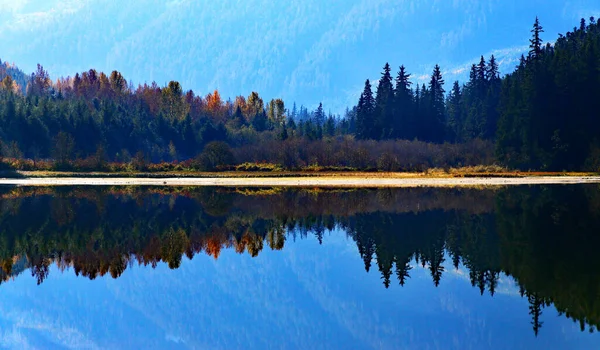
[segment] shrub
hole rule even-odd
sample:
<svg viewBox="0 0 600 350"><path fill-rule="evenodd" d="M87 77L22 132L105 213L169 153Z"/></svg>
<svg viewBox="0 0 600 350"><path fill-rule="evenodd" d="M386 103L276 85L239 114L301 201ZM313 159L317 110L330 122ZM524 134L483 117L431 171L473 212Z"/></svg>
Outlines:
<svg viewBox="0 0 600 350"><path fill-rule="evenodd" d="M394 171L398 171L400 167L399 164L398 160L396 156L388 152L384 152L379 158L377 161L377 169L381 171L386 171L390 172Z"/></svg>
<svg viewBox="0 0 600 350"><path fill-rule="evenodd" d="M219 141L214 141L207 144L200 155L196 159L196 166L199 170L206 171L213 171L219 168L230 166L234 163L234 157L230 147L227 143Z"/></svg>

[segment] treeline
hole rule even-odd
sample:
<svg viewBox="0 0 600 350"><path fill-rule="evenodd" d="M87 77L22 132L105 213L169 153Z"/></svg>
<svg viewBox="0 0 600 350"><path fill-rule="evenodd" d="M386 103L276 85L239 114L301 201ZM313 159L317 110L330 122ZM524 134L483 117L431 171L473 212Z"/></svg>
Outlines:
<svg viewBox="0 0 600 350"><path fill-rule="evenodd" d="M424 84L413 89L410 76L402 65L393 83L390 65L386 64L374 96L371 83L367 80L356 109L356 133L359 138L380 140L389 139L414 139L436 143L448 142L463 143L473 140L494 140L498 120L501 86L501 80L496 59L492 54L488 63L483 56L478 64L471 67L470 80L462 87L458 81L454 82L452 89L446 97L443 80L440 66L436 65L428 85Z"/></svg>
<svg viewBox="0 0 600 350"><path fill-rule="evenodd" d="M544 43L541 37L543 29L537 18L533 27L529 54L522 57L515 71L501 79L496 59L493 55L487 60L482 56L479 63L472 65L468 82L462 85L455 81L447 96L440 67L436 65L427 85L413 87L405 67L401 66L394 82L389 64L385 66L375 92L367 79L356 109L356 136L362 139L416 139L433 143L449 142L460 143L475 139L488 140L495 143L497 160L510 168L552 170L598 170L600 165L600 149L597 135L600 129L600 29L594 17L587 22L582 18L580 25L564 36L560 35L554 45Z"/></svg>
<svg viewBox="0 0 600 350"><path fill-rule="evenodd" d="M9 74L4 78L0 87L0 154L10 160L9 165L18 170L116 170L230 170L241 164L251 164L245 168L301 170L307 167L354 170L419 170L435 167L453 167L494 163L492 143L477 141L462 145L439 145L416 141L394 140L382 142L356 140L354 136L355 118L350 110L343 119L325 114L322 104L312 113L304 107L288 109L280 98L267 103L254 91L247 98L239 96L233 101L223 101L217 90L202 98L191 91L184 92L178 82L171 81L166 87L143 84L134 89L118 71L108 75L91 70L53 83L43 67L39 66L27 82L25 95ZM160 168L151 164L169 162Z"/></svg>
<svg viewBox="0 0 600 350"><path fill-rule="evenodd" d="M600 141L598 137L600 129L600 27L592 16L588 24L582 18L580 25L564 36L560 35L554 45L543 45L539 35L544 31L537 20L534 27L529 56L523 57L516 71L505 78L502 85L501 116L498 127L496 152L499 160L513 167L530 167L544 169L588 169L597 170L600 165Z"/></svg>
<svg viewBox="0 0 600 350"><path fill-rule="evenodd" d="M553 304L561 314L580 323L582 329L595 330L600 324L599 282L595 276L600 262L595 251L598 244L600 190L594 186L507 188L495 190L455 189L430 189L332 190L326 191L269 189L161 188L36 188L4 189L0 201L0 224L3 228L0 238L0 278L7 280L29 269L41 284L48 276L50 265L55 264L62 270L73 269L75 273L92 279L107 275L117 278L133 263L152 266L165 262L171 268L178 268L184 255L191 259L200 252L218 258L223 248L256 256L264 249L283 250L287 240L315 237L319 242L325 241L330 230L341 229L354 241L367 271L377 268L387 289L393 282L405 286L417 265L428 270L434 286L441 284L448 268L466 268L472 285L483 293L496 294L501 277L507 274L514 278L522 294L529 301L533 327L536 334L543 325L542 309Z"/></svg>
<svg viewBox="0 0 600 350"><path fill-rule="evenodd" d="M245 163L268 163L274 168L296 170L313 166L340 168L392 170L419 170L431 167L451 167L499 163L512 168L548 170L598 170L600 166L600 147L597 139L600 86L600 29L592 17L589 22L582 20L579 27L559 38L554 45L544 44L541 35L543 30L537 19L532 32L529 55L522 57L516 71L501 78L496 57L483 58L471 67L469 81L462 85L455 81L447 94L441 68L436 64L428 84L413 87L409 74L403 65L393 79L390 65L386 64L375 90L368 79L357 105L340 116L327 113L321 103L313 112L303 106L290 108L280 99L265 100L256 92L225 101L217 90L204 96L183 89L179 82L173 81L162 87L154 83L134 86L117 71L107 74L91 70L53 81L41 66L29 77L12 65L0 62L0 155L10 159L10 166L19 169L123 170L148 168L147 164L165 162L182 164L179 168L202 170L230 169Z"/></svg>

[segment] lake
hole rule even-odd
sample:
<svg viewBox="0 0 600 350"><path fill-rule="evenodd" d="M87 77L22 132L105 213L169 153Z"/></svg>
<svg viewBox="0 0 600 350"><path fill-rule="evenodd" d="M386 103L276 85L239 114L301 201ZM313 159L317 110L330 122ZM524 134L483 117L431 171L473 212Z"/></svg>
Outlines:
<svg viewBox="0 0 600 350"><path fill-rule="evenodd" d="M57 348L336 349L471 349L590 349L600 347L600 253L600 185L556 185L488 188L332 189L145 187L0 187L0 348Z"/></svg>

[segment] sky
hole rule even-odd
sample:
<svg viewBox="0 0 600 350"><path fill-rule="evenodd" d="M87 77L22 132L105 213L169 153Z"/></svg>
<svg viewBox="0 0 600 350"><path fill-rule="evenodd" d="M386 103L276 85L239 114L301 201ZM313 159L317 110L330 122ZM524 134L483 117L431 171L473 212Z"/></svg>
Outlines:
<svg viewBox="0 0 600 350"><path fill-rule="evenodd" d="M170 0L112 1L108 0L0 0L0 59L15 63L25 71L30 73L39 62L55 77L71 75L92 68L103 71L119 70L135 84L155 81L161 85L177 79L186 88L204 95L218 88L224 97L248 96L251 91L257 91L266 99L282 97L290 108L292 101L313 108L322 101L326 110L338 112L355 103L367 78L377 80L384 64L389 61L395 74L401 64L406 66L415 83L426 83L435 63L441 66L448 90L454 80L465 81L471 64L477 62L482 54L488 58L492 53L498 58L502 74L512 71L520 55L526 51L533 21L538 15L545 30L543 38L550 42L580 23L579 18L600 17L600 3L596 0L345 0L296 0L282 1L260 0Z"/></svg>

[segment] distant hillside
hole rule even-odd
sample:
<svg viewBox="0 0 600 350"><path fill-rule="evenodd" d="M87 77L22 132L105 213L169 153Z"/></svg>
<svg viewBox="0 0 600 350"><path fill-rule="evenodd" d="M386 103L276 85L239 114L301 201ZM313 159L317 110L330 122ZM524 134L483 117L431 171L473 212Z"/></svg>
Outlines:
<svg viewBox="0 0 600 350"><path fill-rule="evenodd" d="M548 33L563 31L579 18L562 18L556 11L573 11L559 0L550 0L541 8L533 2L521 2L507 6L502 2L452 1L347 0L341 1L308 0L284 2L261 0L236 1L142 0L125 2L97 0L75 1L44 0L12 5L19 8L13 16L10 11L0 14L0 51L5 59L16 62L29 73L41 62L54 78L92 69L108 72L116 69L136 84L154 80L161 86L172 80L180 81L182 87L203 95L218 88L225 99L257 90L267 99L282 98L290 104L295 101L313 109L322 101L326 112L339 113L358 99L365 77L375 78L387 60L395 71L403 63L416 80L427 83L433 64L439 63L447 81L468 79L470 64L476 62L481 54L487 57L494 52L503 74L512 71L517 64L533 18L537 15L545 19ZM558 22L551 27L548 18Z"/></svg>
<svg viewBox="0 0 600 350"><path fill-rule="evenodd" d="M10 64L7 62L3 62L0 58L0 81L2 81L6 76L10 76L16 83L21 91L25 92L28 80L28 76L16 66L14 64Z"/></svg>

